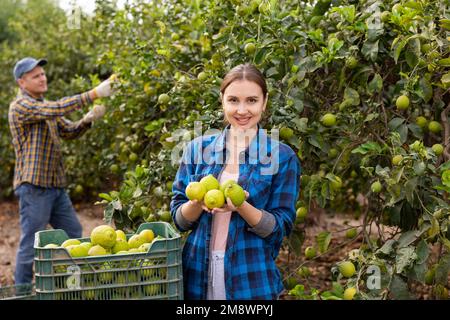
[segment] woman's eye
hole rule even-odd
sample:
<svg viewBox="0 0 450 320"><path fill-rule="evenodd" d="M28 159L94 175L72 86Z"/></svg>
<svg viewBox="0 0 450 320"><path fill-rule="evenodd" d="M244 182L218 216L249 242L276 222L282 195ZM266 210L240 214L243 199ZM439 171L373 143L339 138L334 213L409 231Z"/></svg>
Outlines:
<svg viewBox="0 0 450 320"><path fill-rule="evenodd" d="M232 103L236 103L237 101L237 99L235 98L229 98L228 101Z"/></svg>
<svg viewBox="0 0 450 320"><path fill-rule="evenodd" d="M252 103L252 104L257 102L257 100L253 98L251 98L247 100L249 101L247 102L251 103Z"/></svg>

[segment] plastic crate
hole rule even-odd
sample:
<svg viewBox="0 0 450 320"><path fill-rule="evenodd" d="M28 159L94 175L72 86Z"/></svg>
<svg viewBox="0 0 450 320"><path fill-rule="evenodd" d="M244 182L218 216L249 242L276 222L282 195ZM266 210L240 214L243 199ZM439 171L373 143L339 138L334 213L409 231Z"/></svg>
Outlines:
<svg viewBox="0 0 450 320"><path fill-rule="evenodd" d="M36 295L38 300L103 300L126 299L158 299L183 300L183 289L181 255L181 238L171 225L165 222L142 223L136 232L138 233L145 229L151 229L156 236L161 236L165 239L155 239L147 252L84 257L78 258L71 257L65 248L42 248L49 243L61 244L69 238L63 230L49 230L37 232L35 236L35 269ZM80 238L80 242L89 242L90 238ZM130 233L127 238L131 237Z"/></svg>
<svg viewBox="0 0 450 320"><path fill-rule="evenodd" d="M0 287L0 300L32 300L36 299L36 295L34 289L34 285L32 284L24 284L20 285L15 285Z"/></svg>

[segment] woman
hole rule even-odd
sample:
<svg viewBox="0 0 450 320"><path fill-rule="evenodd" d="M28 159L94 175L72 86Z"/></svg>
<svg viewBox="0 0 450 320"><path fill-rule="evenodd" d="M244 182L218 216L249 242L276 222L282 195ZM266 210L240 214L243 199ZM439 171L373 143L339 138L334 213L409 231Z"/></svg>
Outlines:
<svg viewBox="0 0 450 320"><path fill-rule="evenodd" d="M283 238L290 233L295 219L295 204L299 191L300 164L293 150L288 146L274 139L269 138L259 124L267 105L268 97L265 79L258 69L248 63L233 68L225 77L221 85L221 99L227 128L219 134L199 137L190 142L184 154L173 185L173 197L171 203L171 213L176 226L181 231L191 230L183 249L183 270L185 299L277 299L283 289L281 275L275 263ZM214 175L221 183L229 179L233 179L246 190L246 201L236 208L229 198L223 207L210 210L201 202L189 200L184 191L190 182L197 181L210 174Z"/></svg>

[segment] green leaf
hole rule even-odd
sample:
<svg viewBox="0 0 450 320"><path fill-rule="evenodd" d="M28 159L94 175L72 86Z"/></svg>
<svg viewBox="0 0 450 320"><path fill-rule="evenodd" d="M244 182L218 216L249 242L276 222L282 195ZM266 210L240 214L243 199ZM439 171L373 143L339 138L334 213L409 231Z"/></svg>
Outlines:
<svg viewBox="0 0 450 320"><path fill-rule="evenodd" d="M393 299L402 300L408 300L412 299L410 292L409 294L409 289L407 283L400 276L396 275L394 275L392 279L392 281L389 288Z"/></svg>
<svg viewBox="0 0 450 320"><path fill-rule="evenodd" d="M144 173L144 168L138 165L136 168L135 173L137 178L143 177L142 176Z"/></svg>
<svg viewBox="0 0 450 320"><path fill-rule="evenodd" d="M422 240L418 243L416 251L417 257L417 262L418 264L422 264L426 262L429 256L429 249L427 244L425 240Z"/></svg>
<svg viewBox="0 0 450 320"><path fill-rule="evenodd" d="M405 119L396 117L397 118L393 118L388 124L388 128L392 131L394 131L401 125L405 122Z"/></svg>
<svg viewBox="0 0 450 320"><path fill-rule="evenodd" d="M114 212L115 211L113 203L111 201L106 207L104 211L104 219L107 224L109 224L111 223L113 218Z"/></svg>
<svg viewBox="0 0 450 320"><path fill-rule="evenodd" d="M413 263L417 258L417 256L413 247L407 246L409 247L404 247L397 250L395 258L396 262L396 272L398 273L402 273L406 268L411 267Z"/></svg>
<svg viewBox="0 0 450 320"><path fill-rule="evenodd" d="M389 255L392 251L393 253L393 248L396 243L396 241L392 239L388 239L383 245L383 246L376 252L381 253L385 255Z"/></svg>
<svg viewBox="0 0 450 320"><path fill-rule="evenodd" d="M297 117L293 119L294 124L295 124L298 131L303 133L307 132L307 128L308 128L307 124L308 122L308 118L299 118Z"/></svg>
<svg viewBox="0 0 450 320"><path fill-rule="evenodd" d="M450 85L450 72L449 72L445 74L441 77L441 81L444 85L448 86L446 85Z"/></svg>
<svg viewBox="0 0 450 320"><path fill-rule="evenodd" d="M332 234L329 232L325 231L320 233L316 236L316 239L318 246L320 252L323 253L327 251L330 243L331 242Z"/></svg>
<svg viewBox="0 0 450 320"><path fill-rule="evenodd" d="M448 277L450 270L450 253L446 253L445 255L441 257L435 271L435 280L437 284L447 285Z"/></svg>
<svg viewBox="0 0 450 320"><path fill-rule="evenodd" d="M296 231L292 232L289 238L289 243L294 251L295 255L300 256L302 253L302 245L304 241L304 233L299 231Z"/></svg>
<svg viewBox="0 0 450 320"><path fill-rule="evenodd" d="M143 192L141 188L139 187L137 187L133 194L133 198L137 198L141 196Z"/></svg>
<svg viewBox="0 0 450 320"><path fill-rule="evenodd" d="M373 78L369 83L368 85L368 89L371 94L380 92L382 90L383 86L383 80L380 74L376 73Z"/></svg>
<svg viewBox="0 0 450 320"><path fill-rule="evenodd" d="M365 58L373 62L375 62L377 58L379 49L378 42L379 44L379 40L374 41L376 42L372 42L366 41L363 45L361 52Z"/></svg>
<svg viewBox="0 0 450 320"><path fill-rule="evenodd" d="M379 117L379 113L371 113L369 114L368 114L364 120L364 122L369 122L373 120L378 118Z"/></svg>
<svg viewBox="0 0 450 320"><path fill-rule="evenodd" d="M352 106L356 106L360 104L360 98L359 93L355 90L349 87L344 90L344 101L348 101L348 103Z"/></svg>
<svg viewBox="0 0 450 320"><path fill-rule="evenodd" d="M352 150L351 153L355 153L366 154L369 152L380 153L382 152L382 147L376 142L371 142L371 141L360 145L360 146Z"/></svg>
<svg viewBox="0 0 450 320"><path fill-rule="evenodd" d="M122 204L120 200L118 199L113 201L112 200L111 204L115 211L116 210L121 211L122 209Z"/></svg>
<svg viewBox="0 0 450 320"><path fill-rule="evenodd" d="M395 46L394 53L394 60L397 65L398 59L403 49L408 42L408 40L407 38L402 40ZM394 42L393 45L394 47Z"/></svg>
<svg viewBox="0 0 450 320"><path fill-rule="evenodd" d="M324 142L322 136L312 135L311 135L308 140L309 143L314 146L322 150L324 149Z"/></svg>
<svg viewBox="0 0 450 320"><path fill-rule="evenodd" d="M405 188L405 195L409 203L412 204L414 203L414 193L416 190L418 182L418 178L416 177L407 181L404 186Z"/></svg>
<svg viewBox="0 0 450 320"><path fill-rule="evenodd" d="M109 202L113 201L113 199L109 194L105 193L101 193L98 195L101 199L102 198L108 201Z"/></svg>
<svg viewBox="0 0 450 320"><path fill-rule="evenodd" d="M417 231L408 231L404 233L403 233L398 240L398 247L401 248L409 246L412 243L418 238Z"/></svg>
<svg viewBox="0 0 450 320"><path fill-rule="evenodd" d="M422 77L419 82L419 89L417 92L420 97L426 102L430 101L433 95L433 91L431 83L424 77Z"/></svg>

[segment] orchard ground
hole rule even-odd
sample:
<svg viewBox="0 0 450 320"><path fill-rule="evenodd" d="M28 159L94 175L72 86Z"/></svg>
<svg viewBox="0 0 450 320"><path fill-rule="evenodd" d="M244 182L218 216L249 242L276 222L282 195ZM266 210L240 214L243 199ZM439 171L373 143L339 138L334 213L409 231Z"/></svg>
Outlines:
<svg viewBox="0 0 450 320"><path fill-rule="evenodd" d="M308 217L304 223L306 234L305 240L302 246L302 253L307 246L314 245L316 235L323 231L332 232L333 236L328 252L311 260L305 260L304 254L297 258L282 250L277 260L277 264L284 270L284 275L287 279L288 274L293 276L308 289L313 288L323 291L330 289L332 284L331 268L338 262L346 258L348 252L359 247L362 242L362 235L350 240L345 237L345 230L352 226L362 225L362 219L356 219L350 214L328 214L321 210L308 213ZM0 286L12 285L14 281L15 257L20 238L20 230L18 208L17 202L2 202L0 208ZM83 237L87 237L96 226L103 224L103 208L89 203L75 203L74 205L83 228ZM418 299L431 299L431 286L413 284L412 291ZM310 277L304 278L297 275L296 270L301 263L312 271ZM292 300L286 289L280 299Z"/></svg>

